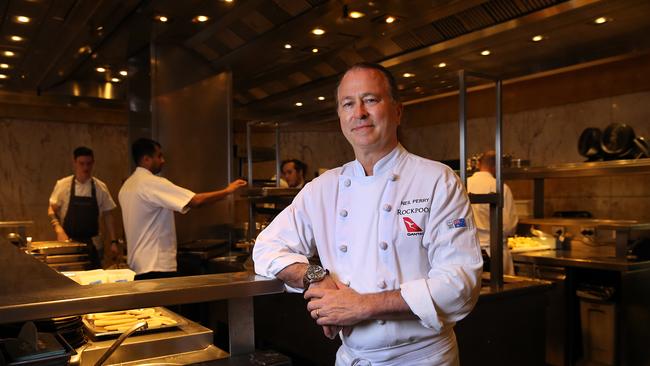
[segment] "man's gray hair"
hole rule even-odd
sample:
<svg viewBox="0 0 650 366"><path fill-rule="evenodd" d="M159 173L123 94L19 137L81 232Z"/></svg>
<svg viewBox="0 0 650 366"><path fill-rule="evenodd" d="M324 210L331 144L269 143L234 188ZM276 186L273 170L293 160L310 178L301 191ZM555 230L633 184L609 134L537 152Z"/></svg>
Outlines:
<svg viewBox="0 0 650 366"><path fill-rule="evenodd" d="M399 102L400 100L399 92L396 80L389 70L380 64L367 62L362 62L353 65L349 68L340 77L337 83L336 87L335 96L338 105L338 91L342 80L345 75L350 71L358 69L365 69L376 70L383 74L388 84L389 88L389 94L394 102Z"/></svg>

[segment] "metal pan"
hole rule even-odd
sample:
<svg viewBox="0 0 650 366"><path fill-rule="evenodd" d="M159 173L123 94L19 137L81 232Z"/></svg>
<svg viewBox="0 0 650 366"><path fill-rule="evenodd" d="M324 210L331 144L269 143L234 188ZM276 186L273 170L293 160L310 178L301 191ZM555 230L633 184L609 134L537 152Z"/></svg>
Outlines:
<svg viewBox="0 0 650 366"><path fill-rule="evenodd" d="M95 326L94 321L88 317L89 314L83 316L82 320L84 325L90 336L96 339L104 337L117 336L121 335L124 332L116 330L107 330L103 327ZM137 331L137 333L145 333L165 330L186 324L184 320L168 309L161 307L155 307L154 310L160 313L164 316L171 318L177 322L173 325L150 326L146 329Z"/></svg>

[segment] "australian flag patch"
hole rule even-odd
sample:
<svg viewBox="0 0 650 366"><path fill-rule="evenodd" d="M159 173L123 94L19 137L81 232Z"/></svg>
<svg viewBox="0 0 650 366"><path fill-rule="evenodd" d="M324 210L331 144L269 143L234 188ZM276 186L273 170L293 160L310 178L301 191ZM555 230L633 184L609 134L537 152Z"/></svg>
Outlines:
<svg viewBox="0 0 650 366"><path fill-rule="evenodd" d="M449 229L458 228L464 228L466 227L466 223L465 218L461 218L457 219L449 220L446 222Z"/></svg>

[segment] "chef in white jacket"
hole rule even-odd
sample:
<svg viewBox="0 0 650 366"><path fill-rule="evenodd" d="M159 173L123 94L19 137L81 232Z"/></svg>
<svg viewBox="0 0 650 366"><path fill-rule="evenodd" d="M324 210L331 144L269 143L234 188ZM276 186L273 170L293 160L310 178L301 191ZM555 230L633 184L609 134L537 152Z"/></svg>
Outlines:
<svg viewBox="0 0 650 366"><path fill-rule="evenodd" d="M257 274L282 279L291 290L306 289L305 298L310 300L307 307L311 315L331 339L340 333L343 344L337 352L336 365L457 365L459 361L453 325L470 312L479 297L482 259L469 201L457 176L446 166L411 154L399 144L397 137L402 111L394 78L385 68L374 64L356 64L343 75L337 90L338 112L343 133L354 149L356 160L328 171L305 186L292 202L257 238L253 254ZM308 264L308 258L318 252L323 267Z"/></svg>
<svg viewBox="0 0 650 366"><path fill-rule="evenodd" d="M488 151L481 155L479 162L479 171L473 174L467 181L467 189L469 193L481 194L496 193L495 164L495 157L496 155L494 151ZM503 236L504 240L503 263L503 274L514 275L514 266L511 253L507 246L507 237L513 235L518 222L518 217L515 210L512 192L508 186L504 183L503 188L504 203L503 212ZM488 204L472 204L472 208L481 247L489 256L490 248L490 217Z"/></svg>

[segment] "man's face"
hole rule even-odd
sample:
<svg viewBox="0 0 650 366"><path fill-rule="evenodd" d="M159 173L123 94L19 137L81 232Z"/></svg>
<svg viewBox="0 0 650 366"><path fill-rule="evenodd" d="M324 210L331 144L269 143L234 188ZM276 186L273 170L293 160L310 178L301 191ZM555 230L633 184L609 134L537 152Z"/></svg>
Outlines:
<svg viewBox="0 0 650 366"><path fill-rule="evenodd" d="M85 181L91 177L94 164L94 158L91 156L79 156L73 160L73 167L75 176L78 180Z"/></svg>
<svg viewBox="0 0 650 366"><path fill-rule="evenodd" d="M338 113L343 134L355 150L374 151L380 151L397 144L397 128L400 124L402 105L391 98L388 81L380 71L372 69L352 69L345 74L338 89Z"/></svg>
<svg viewBox="0 0 650 366"><path fill-rule="evenodd" d="M162 151L160 147L156 146L156 149L153 155L153 157L148 157L147 155L147 158L151 159L150 166L149 170L154 174L156 174L160 173L165 162L165 160Z"/></svg>
<svg viewBox="0 0 650 366"><path fill-rule="evenodd" d="M289 187L297 187L304 179L302 171L297 171L294 162L287 162L282 168L282 173L283 179L287 182Z"/></svg>

